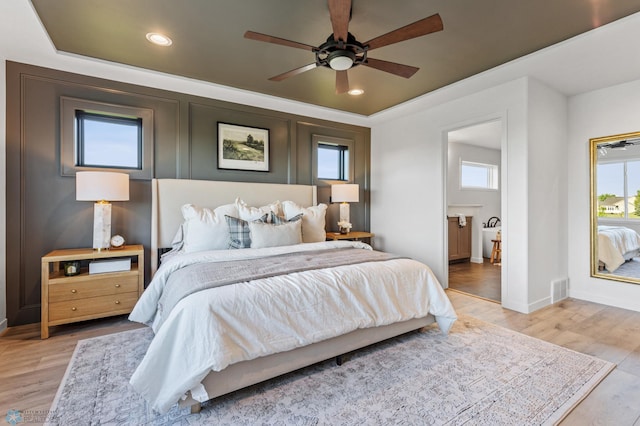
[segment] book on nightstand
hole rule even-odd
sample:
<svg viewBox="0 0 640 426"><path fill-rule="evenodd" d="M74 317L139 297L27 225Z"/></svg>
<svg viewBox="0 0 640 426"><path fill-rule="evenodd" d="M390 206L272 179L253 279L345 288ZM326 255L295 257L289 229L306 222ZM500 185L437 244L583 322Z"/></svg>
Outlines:
<svg viewBox="0 0 640 426"><path fill-rule="evenodd" d="M131 270L131 258L124 258L120 259L113 259L94 261L89 262L89 274L95 274L113 272L127 271Z"/></svg>

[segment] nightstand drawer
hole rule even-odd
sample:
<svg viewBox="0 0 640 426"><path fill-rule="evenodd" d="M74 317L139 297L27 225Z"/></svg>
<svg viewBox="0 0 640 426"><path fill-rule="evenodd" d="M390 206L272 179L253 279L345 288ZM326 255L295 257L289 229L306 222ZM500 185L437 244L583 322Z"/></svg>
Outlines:
<svg viewBox="0 0 640 426"><path fill-rule="evenodd" d="M114 315L127 313L132 310L138 299L138 292L133 292L103 296L86 298L79 300L72 300L50 303L49 308L49 322L51 325L60 324L77 320L97 318L104 316L104 314Z"/></svg>
<svg viewBox="0 0 640 426"><path fill-rule="evenodd" d="M85 277L75 277L67 282L59 282L50 284L49 289L49 303L75 300L107 295L136 292L138 288L138 275L120 276L112 276L115 274L110 274L103 277L97 277L94 275Z"/></svg>

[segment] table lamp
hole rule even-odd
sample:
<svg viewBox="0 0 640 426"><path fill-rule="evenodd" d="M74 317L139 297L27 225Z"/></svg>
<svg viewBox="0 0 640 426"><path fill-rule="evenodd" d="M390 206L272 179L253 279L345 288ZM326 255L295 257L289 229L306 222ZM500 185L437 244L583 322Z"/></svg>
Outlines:
<svg viewBox="0 0 640 426"><path fill-rule="evenodd" d="M111 235L111 206L110 201L129 201L129 175L124 173L108 172L76 172L76 200L81 201L95 201L94 208L93 241L93 248L98 251L109 248Z"/></svg>
<svg viewBox="0 0 640 426"><path fill-rule="evenodd" d="M350 209L349 202L359 202L359 184L337 184L335 185L331 185L331 202L340 202L340 222L346 222L350 223Z"/></svg>

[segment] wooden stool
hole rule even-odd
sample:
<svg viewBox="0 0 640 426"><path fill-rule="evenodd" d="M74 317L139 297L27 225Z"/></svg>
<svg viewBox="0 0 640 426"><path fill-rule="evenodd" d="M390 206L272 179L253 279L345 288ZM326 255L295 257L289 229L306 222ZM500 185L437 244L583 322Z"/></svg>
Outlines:
<svg viewBox="0 0 640 426"><path fill-rule="evenodd" d="M490 259L491 264L493 264L500 265L501 259L501 240L492 239L493 245L492 251Z"/></svg>

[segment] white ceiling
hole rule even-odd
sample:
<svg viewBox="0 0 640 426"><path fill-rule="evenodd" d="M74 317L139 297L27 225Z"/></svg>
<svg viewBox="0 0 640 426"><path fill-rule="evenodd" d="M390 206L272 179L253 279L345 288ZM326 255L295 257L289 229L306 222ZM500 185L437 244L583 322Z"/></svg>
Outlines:
<svg viewBox="0 0 640 426"><path fill-rule="evenodd" d="M461 143L487 148L501 150L501 145L502 125L501 121L489 121L491 122L482 123L452 131L448 133L448 142Z"/></svg>

